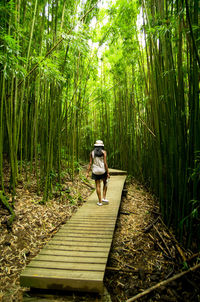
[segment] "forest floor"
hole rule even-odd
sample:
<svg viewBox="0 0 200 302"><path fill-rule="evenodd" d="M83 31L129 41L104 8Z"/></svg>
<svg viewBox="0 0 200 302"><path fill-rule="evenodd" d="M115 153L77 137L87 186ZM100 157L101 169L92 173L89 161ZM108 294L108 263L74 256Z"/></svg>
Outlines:
<svg viewBox="0 0 200 302"><path fill-rule="evenodd" d="M34 174L29 177L28 183L23 176L16 190L15 210L16 217L11 228L8 228L7 223L9 216L7 210L0 206L0 261L1 265L0 272L0 302L42 301L46 302L101 301L124 302L130 298L184 270L197 264L199 260L199 255L183 249L175 239L171 232L164 224L161 218L156 198L134 179L128 179L126 183L125 195L122 199L121 206L105 275L105 285L109 294L105 298L97 295L66 293L33 292L26 288L21 288L19 282L19 276L22 270L56 232L63 223L72 216L85 201L92 191L93 181L88 186L84 180L85 169L71 182L67 174L63 180L62 193L54 192L52 199L45 204L41 204L42 197L37 195ZM153 301L200 301L200 270L186 274L182 277L162 286L143 297L138 301Z"/></svg>

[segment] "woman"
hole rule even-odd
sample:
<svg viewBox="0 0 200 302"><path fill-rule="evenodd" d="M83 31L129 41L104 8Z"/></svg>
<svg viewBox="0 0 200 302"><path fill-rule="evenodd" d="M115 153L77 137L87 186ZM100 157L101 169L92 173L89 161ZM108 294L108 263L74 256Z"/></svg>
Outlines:
<svg viewBox="0 0 200 302"><path fill-rule="evenodd" d="M106 198L107 186L107 179L110 178L109 172L108 169L107 160L106 158L107 154L105 150L104 151L104 146L103 141L99 140L97 140L94 145L94 149L90 154L90 160L87 173L87 178L89 177L89 173L92 165L92 179L94 179L96 184L96 190L99 201L96 204L100 206L103 205L102 202L108 203L109 202ZM101 180L103 180L103 199L101 199Z"/></svg>

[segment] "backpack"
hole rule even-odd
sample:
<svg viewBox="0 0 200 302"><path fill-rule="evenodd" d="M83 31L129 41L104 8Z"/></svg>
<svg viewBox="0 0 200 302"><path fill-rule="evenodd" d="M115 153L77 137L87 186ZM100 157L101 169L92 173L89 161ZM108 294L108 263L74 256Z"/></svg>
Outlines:
<svg viewBox="0 0 200 302"><path fill-rule="evenodd" d="M103 147L101 146L97 147L95 147L94 150L94 155L95 157L99 157L103 156L103 151L102 153Z"/></svg>

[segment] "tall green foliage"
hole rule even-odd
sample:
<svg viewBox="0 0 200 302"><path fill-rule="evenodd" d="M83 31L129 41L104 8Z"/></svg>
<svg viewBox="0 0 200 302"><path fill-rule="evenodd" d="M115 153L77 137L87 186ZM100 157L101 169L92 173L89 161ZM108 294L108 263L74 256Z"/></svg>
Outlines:
<svg viewBox="0 0 200 302"><path fill-rule="evenodd" d="M110 163L114 166L125 169L149 184L160 200L160 208L165 221L168 225L172 224L178 236L183 239L191 246L192 241L199 242L199 207L200 196L199 185L199 129L200 125L199 112L199 58L198 54L199 44L199 5L197 1L143 1L141 3L142 12L133 2L117 1L110 11L110 18L106 28L102 28L102 37L106 36L109 49L105 51L103 60L110 65L109 75L105 76L114 83L121 82L112 90L112 109L110 117L110 132L108 138L104 130L100 130L99 136L105 136L109 143ZM143 25L140 33L136 27L137 17L143 14ZM104 111L99 109L100 115ZM141 40L141 31L143 36Z"/></svg>
<svg viewBox="0 0 200 302"><path fill-rule="evenodd" d="M27 178L34 169L37 180L38 192L43 190L45 202L51 195L55 181L61 183L62 159L67 160L69 172L73 180L76 163L80 158L86 160L95 140L102 138L108 150L109 166L124 169L149 185L159 198L161 211L167 225L173 225L179 238L183 239L191 246L193 242L198 242L200 193L199 188L200 151L199 86L199 2L194 0L176 1L163 0L139 1L116 0L104 7L96 0L81 1L69 0L27 1L13 0L0 2L0 42L0 86L1 90L0 119L0 167L1 189L4 190L4 176L3 171L6 160L10 164L10 186L14 197L16 185L21 172L24 167Z"/></svg>
<svg viewBox="0 0 200 302"><path fill-rule="evenodd" d="M42 2L37 0L28 2L19 0L5 1L0 3L1 25L1 35L0 62L1 66L0 83L1 91L0 138L1 145L0 152L0 166L1 188L4 189L3 173L4 163L7 158L11 169L10 178L11 190L14 196L19 174L24 166L27 178L29 177L29 171L35 170L37 179L38 191L44 190L44 202L51 196L53 181L61 182L61 164L62 154L68 161L68 166L72 179L74 172L74 161L78 159L79 153L78 148L81 124L79 116L89 76L87 75L86 68L90 68L88 46L88 40L90 36L87 25L96 12L95 1L89 1L84 4L80 1L51 0Z"/></svg>

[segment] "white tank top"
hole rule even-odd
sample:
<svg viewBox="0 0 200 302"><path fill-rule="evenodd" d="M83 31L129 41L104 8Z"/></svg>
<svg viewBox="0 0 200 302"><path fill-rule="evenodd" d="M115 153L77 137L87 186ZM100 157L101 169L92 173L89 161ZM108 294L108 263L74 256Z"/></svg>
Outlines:
<svg viewBox="0 0 200 302"><path fill-rule="evenodd" d="M94 149L92 152L93 163L92 168L92 172L97 175L101 175L105 173L106 171L104 161L104 156L98 157L97 155L95 158L94 153Z"/></svg>

